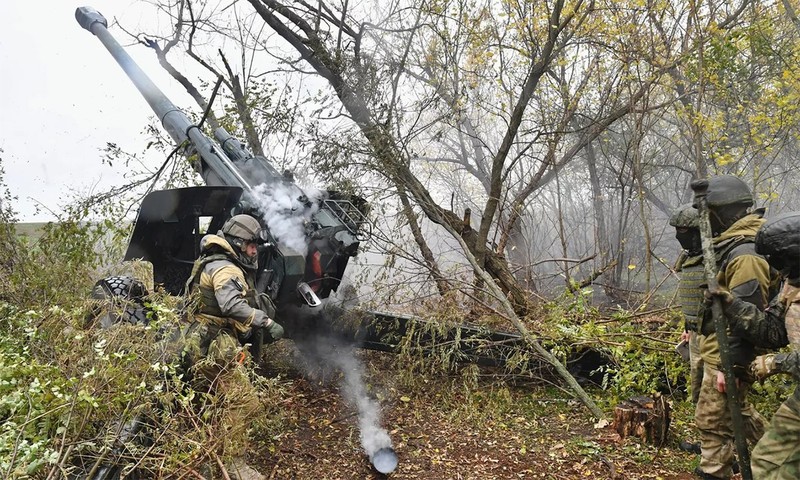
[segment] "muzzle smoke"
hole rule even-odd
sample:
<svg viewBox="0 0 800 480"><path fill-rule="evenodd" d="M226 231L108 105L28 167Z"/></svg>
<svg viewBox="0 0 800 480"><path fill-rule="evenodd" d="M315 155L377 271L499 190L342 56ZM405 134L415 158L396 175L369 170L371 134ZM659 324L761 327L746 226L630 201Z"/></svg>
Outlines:
<svg viewBox="0 0 800 480"><path fill-rule="evenodd" d="M281 246L287 247L295 250L304 256L307 255L308 249L306 234L306 225L319 208L318 200L324 197L324 192L317 190L304 191L295 185L278 182L267 184L262 182L251 191L251 199L263 214L262 220Z"/></svg>
<svg viewBox="0 0 800 480"><path fill-rule="evenodd" d="M361 443L365 451L371 459L379 449L391 447L391 441L386 430L381 427L380 416L380 407L376 401L368 396L363 380L363 368L353 354L352 349L344 354L336 356L332 359L343 375L341 388L343 396L353 405L357 408Z"/></svg>

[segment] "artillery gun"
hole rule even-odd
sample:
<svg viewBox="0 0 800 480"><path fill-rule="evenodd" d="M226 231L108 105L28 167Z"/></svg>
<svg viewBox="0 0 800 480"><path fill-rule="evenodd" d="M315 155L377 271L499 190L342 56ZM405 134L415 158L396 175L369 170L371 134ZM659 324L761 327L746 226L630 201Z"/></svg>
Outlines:
<svg viewBox="0 0 800 480"><path fill-rule="evenodd" d="M142 259L152 263L154 282L171 294L181 295L199 252L199 241L205 234L217 232L228 218L239 213L250 213L267 225L263 232L269 243L259 251L259 267L256 286L259 292L267 293L276 307L276 318L280 319L287 310L303 305L317 307L338 288L350 258L356 255L360 244L369 234L369 225L364 214L366 203L359 197L346 198L331 190L313 198L296 185L288 172L280 173L263 157L253 155L223 128L217 128L212 140L162 93L107 30L107 22L99 12L87 7L76 10L76 18L82 27L93 33L113 56L143 96L177 145L189 145L199 158L193 165L205 182L205 186L153 191L142 200L124 260ZM275 235L269 225L289 217L303 239L302 245L290 244ZM267 202L286 202L284 211L275 212ZM288 322L284 325L290 336L297 334L299 326ZM122 292L109 290L112 295Z"/></svg>
<svg viewBox="0 0 800 480"><path fill-rule="evenodd" d="M368 206L363 199L328 190L320 195L310 194L299 187L288 172L280 172L263 157L255 156L223 128L217 128L210 138L163 94L107 30L107 21L100 13L88 6L76 9L76 19L81 26L95 35L112 55L148 103L176 145L186 147L197 159L193 165L206 184L201 186L154 191L145 196L140 206L124 260L142 259L152 264L154 283L173 295L182 296L194 262L200 254L200 242L203 236L219 231L226 220L239 213L247 213L261 219L267 244L259 249L256 290L270 298L275 307L274 319L284 326L287 337L297 341L334 335L356 341L360 348L394 352L405 338L413 334L416 346L424 350L446 344L457 360L501 366L524 346L520 336L464 324L443 330L420 318L381 312L360 312L347 322L334 323L332 319L342 314L323 311L324 303L340 286L350 259L356 256L362 243L370 237L370 225L366 217ZM110 277L97 282L93 295L97 298L127 297L134 305L126 320L143 322L142 283L131 277ZM371 460L377 470L386 473L397 464L391 448L378 450ZM291 219L301 235L300 242L289 241L286 234L276 228L276 220ZM104 467L94 480L115 478L117 468ZM136 418L124 426L123 432L136 433L141 426L141 419ZM520 361L523 369L543 364L534 359L531 363ZM105 318L102 325L110 325L119 318ZM254 342L254 356L258 357L260 342Z"/></svg>
<svg viewBox="0 0 800 480"><path fill-rule="evenodd" d="M112 55L148 103L176 145L188 144L198 156L195 167L207 185L150 192L142 201L124 260L144 259L152 264L154 283L174 295L182 295L194 261L198 257L200 240L205 234L217 232L228 218L239 213L249 213L261 219L268 244L260 250L256 289L270 296L276 308L275 319L284 326L288 338L295 339L332 333L331 315L307 313L322 310L323 300L331 296L339 287L350 259L357 255L360 245L370 236L370 225L366 217L367 203L359 197L345 197L332 190L314 199L295 184L290 173L281 173L263 157L253 155L223 128L216 128L213 141L164 95L107 30L107 20L90 6L76 9L76 19L81 26L95 35ZM335 333L347 335L357 340L362 348L394 352L404 336L413 328L422 342L454 344L462 360L499 364L522 343L518 336L466 325L431 336L423 319L380 312L365 312L354 325L337 325ZM274 219L264 215L269 211L273 215L289 214L301 228L302 245L288 244L271 229ZM114 277L100 280L95 289L97 295L126 296L135 290L135 279ZM287 202L293 209L275 213L274 202ZM305 315L298 315L298 309L304 309Z"/></svg>

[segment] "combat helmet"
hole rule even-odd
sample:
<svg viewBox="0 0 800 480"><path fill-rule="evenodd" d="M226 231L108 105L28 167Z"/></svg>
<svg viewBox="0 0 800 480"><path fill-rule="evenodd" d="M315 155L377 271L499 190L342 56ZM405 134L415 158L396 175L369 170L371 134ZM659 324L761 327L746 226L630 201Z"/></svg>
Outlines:
<svg viewBox="0 0 800 480"><path fill-rule="evenodd" d="M740 205L753 206L753 200L752 191L744 181L737 177L732 175L720 175L709 178L706 198L709 208L717 208L732 205Z"/></svg>
<svg viewBox="0 0 800 480"><path fill-rule="evenodd" d="M699 229L699 212L690 202L677 207L670 218L669 223L671 226L675 227L676 231L675 237L679 242L684 250L691 256L701 255L702 245Z"/></svg>
<svg viewBox="0 0 800 480"><path fill-rule="evenodd" d="M253 243L264 244L265 240L260 223L252 216L245 214L238 214L227 220L222 226L221 233L228 242L234 247L240 260L248 266L253 266L258 259L249 257L244 252L245 243Z"/></svg>
<svg viewBox="0 0 800 480"><path fill-rule="evenodd" d="M709 210L712 233L715 237L721 234L729 228L737 221L748 214L748 210L754 204L751 190L744 181L734 175L722 175L709 178L706 197Z"/></svg>
<svg viewBox="0 0 800 480"><path fill-rule="evenodd" d="M788 212L767 220L758 231L754 240L756 252L764 256L772 267L779 271L789 279L800 279L800 212Z"/></svg>
<svg viewBox="0 0 800 480"><path fill-rule="evenodd" d="M699 228L699 213L692 203L687 203L682 205L681 205L674 210L669 220L669 225L678 228Z"/></svg>

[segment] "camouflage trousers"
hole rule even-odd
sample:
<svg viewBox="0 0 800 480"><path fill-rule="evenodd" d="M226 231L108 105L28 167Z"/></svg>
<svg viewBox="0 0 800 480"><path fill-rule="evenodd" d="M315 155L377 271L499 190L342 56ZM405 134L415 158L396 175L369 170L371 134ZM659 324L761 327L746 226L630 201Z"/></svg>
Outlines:
<svg viewBox="0 0 800 480"><path fill-rule="evenodd" d="M221 456L229 458L243 455L248 445L248 428L261 406L256 391L250 381L246 365L249 360L246 352L235 337L223 330L209 338L207 329L201 328L198 332L201 347L199 359L194 363L193 387L201 398L200 413L209 428L208 433L214 436L221 446Z"/></svg>
<svg viewBox="0 0 800 480"><path fill-rule="evenodd" d="M751 461L754 480L795 480L800 478L800 398L800 391L796 391L793 395L786 400L775 413L766 432L753 450Z"/></svg>
<svg viewBox="0 0 800 480"><path fill-rule="evenodd" d="M735 448L732 424L728 403L727 394L719 392L716 387L717 369L705 363L701 390L695 413L696 426L700 432L701 452L700 469L705 473L720 478L729 478L732 474L732 467L735 456ZM747 440L750 445L755 445L764 433L765 423L763 418L746 399L746 395L749 390L750 384L741 381L738 392Z"/></svg>
<svg viewBox="0 0 800 480"><path fill-rule="evenodd" d="M690 330L689 344L690 360L690 383L692 403L695 405L698 403L700 392L702 385L704 365L700 352L699 339L699 333Z"/></svg>

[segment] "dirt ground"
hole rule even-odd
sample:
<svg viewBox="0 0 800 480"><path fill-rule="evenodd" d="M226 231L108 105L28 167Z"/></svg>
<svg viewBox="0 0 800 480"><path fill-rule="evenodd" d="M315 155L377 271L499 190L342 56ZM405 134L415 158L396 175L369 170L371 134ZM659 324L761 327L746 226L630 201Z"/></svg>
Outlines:
<svg viewBox="0 0 800 480"><path fill-rule="evenodd" d="M357 413L343 398L335 382L320 382L290 371L282 373L288 394L281 408L284 415L282 433L274 438L256 439L250 462L270 479L533 479L690 479L697 458L674 447L688 427L680 420L667 447L658 449L633 439L621 439L610 426L596 425L585 407L557 388L533 384L510 386L483 372L474 386L467 389L459 376L419 376L412 382L400 381L398 369L386 354L367 352L358 354L368 369L366 381L370 395L380 403L383 424L390 436L399 461L396 470L387 476L376 472L360 445ZM602 397L603 392L592 391L593 398Z"/></svg>

